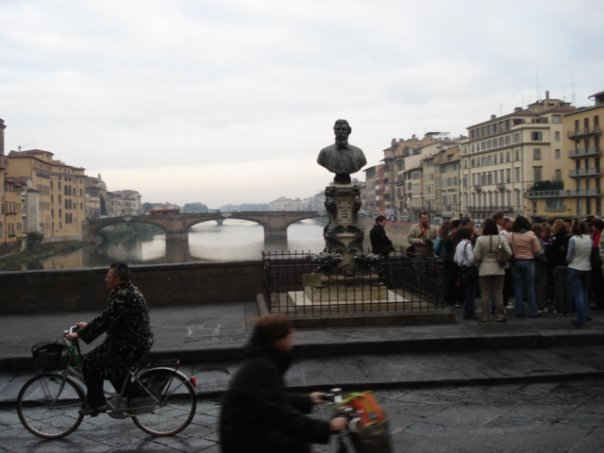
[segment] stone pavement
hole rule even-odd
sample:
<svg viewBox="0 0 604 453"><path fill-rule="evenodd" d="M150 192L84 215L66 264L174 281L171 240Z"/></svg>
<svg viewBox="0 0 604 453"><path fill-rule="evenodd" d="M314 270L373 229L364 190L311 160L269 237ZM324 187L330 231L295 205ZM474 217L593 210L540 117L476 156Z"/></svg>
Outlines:
<svg viewBox="0 0 604 453"><path fill-rule="evenodd" d="M604 384L601 379L585 379L570 382L524 383L481 386L450 386L426 388L398 388L374 391L376 398L389 417L389 431L395 453L453 452L502 453L546 452L551 453L600 453L604 444ZM216 399L204 398L199 400L196 414L190 426L174 437L154 438L146 435L129 420L115 420L103 414L95 418L87 417L76 431L62 439L47 441L37 438L24 429L12 408L0 408L0 452L61 453L167 453L220 453L217 432L220 406ZM314 453L336 453L335 438L330 445L314 445ZM332 412L329 408L322 407L315 410L315 415L326 420Z"/></svg>
<svg viewBox="0 0 604 453"><path fill-rule="evenodd" d="M461 320L461 308L456 311L456 322L447 324L358 327L303 328L296 331L296 351L299 359L289 371L288 381L291 386L300 389L341 387L360 388L408 387L453 384L478 384L488 382L509 382L598 376L604 374L604 313L592 312L593 321L584 329L573 328L568 317L545 315L539 319L510 317L507 323L482 323L476 320ZM153 349L154 358L181 358L185 372L196 375L199 381L198 392L205 395L223 392L241 357L241 347L247 340L257 308L255 302L212 305L151 308L150 313L156 340ZM0 317L2 340L0 344L0 404L13 404L20 387L33 373L29 349L36 342L58 338L64 328L81 320L90 320L98 312L81 312L30 316L16 315Z"/></svg>

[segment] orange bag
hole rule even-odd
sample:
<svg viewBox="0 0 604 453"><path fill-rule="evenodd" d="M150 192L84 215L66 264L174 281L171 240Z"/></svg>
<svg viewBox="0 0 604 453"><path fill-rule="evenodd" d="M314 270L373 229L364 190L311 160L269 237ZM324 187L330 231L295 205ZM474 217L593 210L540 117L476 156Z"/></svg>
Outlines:
<svg viewBox="0 0 604 453"><path fill-rule="evenodd" d="M384 413L375 400L373 393L370 391L364 391L366 392L352 393L341 403L355 409L359 414L360 422L362 425L366 425L383 422L386 417Z"/></svg>

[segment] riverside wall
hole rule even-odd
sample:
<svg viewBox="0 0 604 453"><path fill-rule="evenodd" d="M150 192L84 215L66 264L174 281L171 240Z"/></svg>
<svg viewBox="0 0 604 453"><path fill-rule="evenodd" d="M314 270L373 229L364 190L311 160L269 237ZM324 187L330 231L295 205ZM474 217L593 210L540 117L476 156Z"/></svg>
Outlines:
<svg viewBox="0 0 604 453"><path fill-rule="evenodd" d="M261 261L248 261L244 262L204 263L197 262L172 264L132 266L132 280L143 292L150 306L197 305L211 303L251 301L256 299L257 294L263 292L263 269ZM82 269L11 272L0 272L0 314L47 313L90 310L100 310L106 305L107 293L104 280L107 268L87 268ZM407 247L407 235L411 225L409 222L390 222L386 223L386 232L397 247ZM366 238L364 246L366 251L370 249L368 234L374 224L374 219L362 216L361 222L364 227Z"/></svg>
<svg viewBox="0 0 604 453"><path fill-rule="evenodd" d="M261 261L214 263L190 263L131 266L132 281L141 289L147 300L149 306L194 305L225 302L253 301L263 290L263 270ZM99 310L106 306L107 292L104 280L107 268L89 268L91 269L12 272L0 272L0 314L56 313L66 311Z"/></svg>
<svg viewBox="0 0 604 453"><path fill-rule="evenodd" d="M407 236L412 225L410 222L394 221L387 221L385 230L387 235L393 242L396 248L402 247L405 248L408 246ZM361 217L361 223L365 232L365 236L364 249L370 250L369 233L375 222L375 218L365 217Z"/></svg>

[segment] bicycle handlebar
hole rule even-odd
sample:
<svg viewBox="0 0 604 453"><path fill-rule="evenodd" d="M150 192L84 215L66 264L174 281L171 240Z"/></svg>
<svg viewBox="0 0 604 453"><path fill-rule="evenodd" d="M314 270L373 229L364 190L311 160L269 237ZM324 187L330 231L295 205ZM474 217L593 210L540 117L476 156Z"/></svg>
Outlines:
<svg viewBox="0 0 604 453"><path fill-rule="evenodd" d="M73 325L68 328L68 329L63 331L65 336L66 336L70 333L74 333L78 331L79 330L77 325Z"/></svg>

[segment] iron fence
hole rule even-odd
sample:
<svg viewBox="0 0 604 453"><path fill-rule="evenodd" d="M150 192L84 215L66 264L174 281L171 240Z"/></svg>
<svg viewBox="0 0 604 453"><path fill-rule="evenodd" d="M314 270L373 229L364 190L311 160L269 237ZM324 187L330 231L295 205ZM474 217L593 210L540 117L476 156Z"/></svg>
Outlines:
<svg viewBox="0 0 604 453"><path fill-rule="evenodd" d="M263 252L263 259L265 299L271 312L281 312L293 315L365 312L391 312L395 311L422 312L434 311L445 306L442 281L443 272L442 263L431 257L415 256L398 249L371 271L357 272L351 275L325 274L316 271L316 266L312 261L311 252Z"/></svg>

